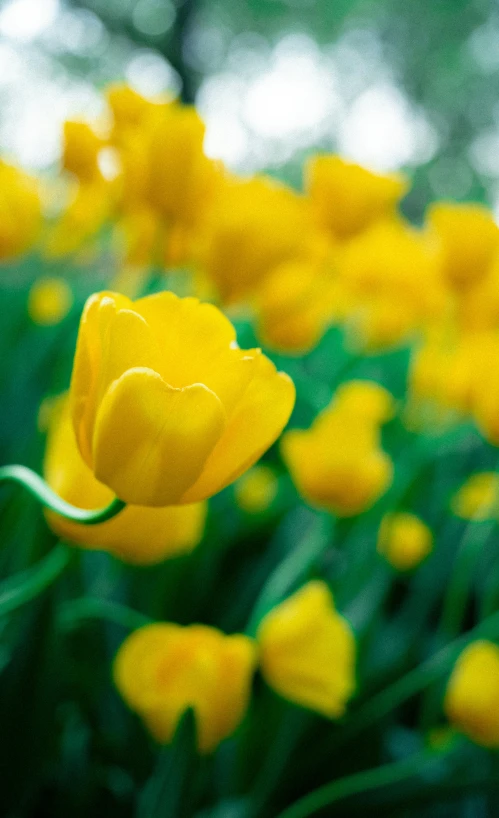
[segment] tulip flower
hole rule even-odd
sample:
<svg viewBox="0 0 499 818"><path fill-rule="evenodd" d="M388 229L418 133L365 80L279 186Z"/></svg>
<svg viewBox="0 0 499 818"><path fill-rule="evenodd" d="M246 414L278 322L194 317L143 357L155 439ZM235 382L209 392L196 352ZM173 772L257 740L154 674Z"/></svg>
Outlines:
<svg viewBox="0 0 499 818"><path fill-rule="evenodd" d="M493 520L499 518L499 475L494 472L481 472L471 475L458 491L452 501L452 510L459 517L469 520Z"/></svg>
<svg viewBox="0 0 499 818"><path fill-rule="evenodd" d="M429 208L427 218L437 244L443 277L450 285L458 290L476 283L485 276L499 247L499 229L494 220L493 214L480 204L436 203Z"/></svg>
<svg viewBox="0 0 499 818"><path fill-rule="evenodd" d="M103 141L87 123L76 121L66 121L64 125L63 142L63 155L62 160L64 168L76 176L81 183L93 182L100 174L98 163L99 154L104 145Z"/></svg>
<svg viewBox="0 0 499 818"><path fill-rule="evenodd" d="M310 160L306 172L306 187L312 208L319 223L330 230L333 235L341 239L347 239L361 232L377 220L393 213L398 202L408 189L408 182L400 174L378 175L358 165L346 161L335 155L317 155Z"/></svg>
<svg viewBox="0 0 499 818"><path fill-rule="evenodd" d="M258 628L257 636L260 652L260 665L264 678L279 694L293 702L331 718L339 718L345 711L347 702L355 689L355 640L348 622L335 611L333 598L326 584L318 580L310 582L266 615Z"/></svg>
<svg viewBox="0 0 499 818"><path fill-rule="evenodd" d="M455 727L478 744L490 748L499 748L499 648L494 644L484 639L472 643L462 652L453 670L447 687L444 706L448 718Z"/></svg>
<svg viewBox="0 0 499 818"><path fill-rule="evenodd" d="M0 261L9 260L23 253L33 245L37 237L41 224L41 205L38 184L34 179L18 169L0 161Z"/></svg>
<svg viewBox="0 0 499 818"><path fill-rule="evenodd" d="M242 351L236 344L234 328L216 307L166 292L132 302L124 296L105 292L90 297L81 320L71 384L71 403L74 428L80 452L98 480L113 490L119 499L134 505L161 506L198 502L215 494L250 468L279 436L292 411L296 392L289 376L279 372L259 350Z"/></svg>
<svg viewBox="0 0 499 818"><path fill-rule="evenodd" d="M433 536L427 525L415 515L408 513L397 512L386 515L383 519L378 534L378 541L377 546L378 550L394 568L400 571L407 571L416 567L426 558L433 548Z"/></svg>
<svg viewBox="0 0 499 818"><path fill-rule="evenodd" d="M279 485L278 479L274 471L268 466L258 464L251 469L236 482L235 487L235 496L238 506L244 511L250 514L257 514L266 511L272 504L277 494Z"/></svg>
<svg viewBox="0 0 499 818"><path fill-rule="evenodd" d="M352 411L353 395L350 401L346 397L347 384L343 387L338 398L318 416L309 430L291 430L283 436L281 448L283 456L298 490L311 505L327 510L339 516L353 516L369 508L386 490L392 481L393 465L387 454L381 449L379 427L381 422L374 419L376 413L385 411L374 397L372 391L383 390L378 385L366 383L366 411L361 411L362 403L359 399L359 383L354 381L355 399L358 411ZM388 402L387 397L379 403Z"/></svg>
<svg viewBox="0 0 499 818"><path fill-rule="evenodd" d="M248 180L238 180L230 178L220 185L212 205L208 210L202 225L195 255L199 270L213 282L221 299L226 303L235 302L257 291L259 284L274 267L303 253L307 242L307 232L312 227L306 211L304 200L292 190L265 177L255 177Z"/></svg>
<svg viewBox="0 0 499 818"><path fill-rule="evenodd" d="M120 647L114 663L114 678L116 686L129 707L140 715L158 742L167 743L171 741L181 717L189 708L193 708L196 717L198 749L202 753L210 752L225 738L229 736L237 729L247 710L256 658L256 652L253 640L243 635L226 636L215 628L198 625L184 627L168 623L159 623L143 627L131 634Z"/></svg>
<svg viewBox="0 0 499 818"><path fill-rule="evenodd" d="M137 564L151 564L192 550L202 537L206 512L206 503L196 503L188 505L154 508L129 505L117 516L106 522L91 526L82 525L64 518L51 511L45 513L52 529L64 539L88 548L105 550L127 562ZM44 468L46 479L53 490L64 500L81 508L92 509L107 506L113 498L113 492L97 480L82 458L78 450L72 425L67 397L62 397L50 410L49 433Z"/></svg>
<svg viewBox="0 0 499 818"><path fill-rule="evenodd" d="M54 325L63 320L71 308L73 301L73 295L68 283L63 278L44 277L37 280L30 289L28 300L28 312L33 322L42 325Z"/></svg>

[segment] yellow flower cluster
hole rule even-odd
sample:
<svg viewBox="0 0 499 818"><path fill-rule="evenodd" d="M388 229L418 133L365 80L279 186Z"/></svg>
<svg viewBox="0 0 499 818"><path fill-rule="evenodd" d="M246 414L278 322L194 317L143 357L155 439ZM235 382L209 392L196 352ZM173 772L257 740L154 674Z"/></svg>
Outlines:
<svg viewBox="0 0 499 818"><path fill-rule="evenodd" d="M381 447L380 436L381 425L391 417L393 409L393 398L384 388L371 381L350 381L338 389L331 403L315 420L309 430L292 430L284 434L281 446L283 456L298 490L311 505L325 509L341 517L356 515L371 507L390 485L393 474L393 464Z"/></svg>
<svg viewBox="0 0 499 818"><path fill-rule="evenodd" d="M267 683L288 700L332 718L339 718L355 688L355 640L349 625L335 610L332 596L324 582L314 580L268 613L261 622L255 640L240 634L228 636L214 628L198 625L183 627L169 623L152 624L135 631L122 645L115 660L114 677L118 689L130 708L138 713L159 743L171 741L182 714L191 707L196 717L199 752L209 752L238 728L248 708L253 674L258 664Z"/></svg>
<svg viewBox="0 0 499 818"><path fill-rule="evenodd" d="M32 247L36 241L41 227L41 202L39 186L36 180L20 170L0 160L0 261L7 261L12 260Z"/></svg>

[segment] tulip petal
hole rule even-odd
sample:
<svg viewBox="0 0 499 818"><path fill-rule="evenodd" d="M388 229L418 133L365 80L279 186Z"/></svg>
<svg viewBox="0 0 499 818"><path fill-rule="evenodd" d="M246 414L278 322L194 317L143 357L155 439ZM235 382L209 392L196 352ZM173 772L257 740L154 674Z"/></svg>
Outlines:
<svg viewBox="0 0 499 818"><path fill-rule="evenodd" d="M278 437L290 417L295 401L295 388L293 382L285 373L277 372L271 361L262 354L255 361L255 374L238 405L229 420L223 434L210 455L200 478L182 497L182 502L193 502L209 497L234 481L245 471L253 465Z"/></svg>
<svg viewBox="0 0 499 818"><path fill-rule="evenodd" d="M130 307L131 303L129 299L121 295L105 291L90 297L87 301L81 318L73 367L70 391L71 414L79 449L86 463L92 466L91 446L92 430L99 383L99 371L102 355L102 343L107 327L118 309Z"/></svg>
<svg viewBox="0 0 499 818"><path fill-rule="evenodd" d="M225 413L217 396L202 384L194 384L183 389L173 388L151 369L137 367L127 371L111 385L103 399L96 418L93 446L94 472L98 480L112 488L120 499L136 505L155 506L174 505L197 480L211 451L222 433L225 423Z"/></svg>

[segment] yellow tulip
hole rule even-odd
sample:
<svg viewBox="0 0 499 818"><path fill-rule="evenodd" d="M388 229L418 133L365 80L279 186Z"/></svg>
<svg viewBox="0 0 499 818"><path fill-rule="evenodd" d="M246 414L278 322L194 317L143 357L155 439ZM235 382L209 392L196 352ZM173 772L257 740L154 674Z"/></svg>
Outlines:
<svg viewBox="0 0 499 818"><path fill-rule="evenodd" d="M82 182L90 182L100 175L98 160L99 154L104 145L103 141L87 123L76 121L65 121L63 132L63 152L62 163L64 168L75 175Z"/></svg>
<svg viewBox="0 0 499 818"><path fill-rule="evenodd" d="M436 254L427 237L399 219L382 219L346 244L338 257L339 274L349 297L350 307L348 322L356 346L371 349L381 348L405 341L418 330L440 317L446 307L446 290L439 278Z"/></svg>
<svg viewBox="0 0 499 818"><path fill-rule="evenodd" d="M481 640L472 643L462 652L454 668L448 684L445 699L445 711L451 723L459 730L480 745L490 748L499 748L499 648L489 641Z"/></svg>
<svg viewBox="0 0 499 818"><path fill-rule="evenodd" d="M131 634L121 646L114 663L114 677L116 686L129 707L140 715L157 741L167 743L171 741L181 717L189 708L193 708L196 718L198 750L202 753L210 752L225 738L229 736L237 729L247 710L256 660L254 641L243 635L226 636L215 628L198 625L184 627L168 623L159 623L143 627Z"/></svg>
<svg viewBox="0 0 499 818"><path fill-rule="evenodd" d="M389 457L380 447L379 421L375 421L370 413L375 412L375 407L368 404L366 413L350 411L347 400L345 409L342 405L343 396L338 402L334 401L318 416L309 430L291 430L283 436L281 448L283 456L299 492L313 506L325 509L339 516L353 516L371 507L390 485L393 477L393 466Z"/></svg>
<svg viewBox="0 0 499 818"><path fill-rule="evenodd" d="M30 289L28 300L28 312L33 322L42 325L54 325L63 320L71 308L73 301L72 291L68 283L61 278L49 277L44 277L37 280Z"/></svg>
<svg viewBox="0 0 499 818"><path fill-rule="evenodd" d="M360 380L352 380L340 385L336 391L333 404L335 408L357 417L361 420L374 424L383 424L393 417L395 409L395 402L393 396L383 387L374 381Z"/></svg>
<svg viewBox="0 0 499 818"><path fill-rule="evenodd" d="M324 582L318 580L310 582L266 615L259 626L257 637L260 650L260 663L263 677L279 694L295 703L318 712L330 718L339 718L345 711L347 702L355 688L355 640L348 622L336 612L332 595Z"/></svg>
<svg viewBox="0 0 499 818"><path fill-rule="evenodd" d="M427 525L415 515L408 513L396 512L386 515L383 519L379 530L377 546L378 550L394 568L400 571L407 571L416 567L426 558L433 548L433 536Z"/></svg>
<svg viewBox="0 0 499 818"><path fill-rule="evenodd" d="M277 476L271 468L265 465L256 465L238 480L235 485L235 496L238 506L244 511L250 514L257 514L267 510L274 500L277 494L279 485Z"/></svg>
<svg viewBox="0 0 499 818"><path fill-rule="evenodd" d="M284 263L273 270L264 280L257 293L257 305L259 324L259 334L267 346L281 351L295 354L306 353L316 346L327 327L331 323L336 311L339 294L337 279L327 269L323 269L314 262L297 260Z"/></svg>
<svg viewBox="0 0 499 818"><path fill-rule="evenodd" d="M77 185L71 190L69 202L67 206L55 222L49 229L44 250L47 258L59 258L77 251L88 242L94 238L110 217L112 208L111 187L104 179L98 177L95 181Z"/></svg>
<svg viewBox="0 0 499 818"><path fill-rule="evenodd" d="M454 513L461 518L469 520L491 520L499 518L499 474L492 472L480 472L470 476L453 498L451 506Z"/></svg>
<svg viewBox="0 0 499 818"><path fill-rule="evenodd" d="M328 229L340 239L350 238L364 230L375 221L394 212L398 202L407 191L409 182L399 174L383 175L376 174L358 165L346 161L335 155L317 155L310 160L306 172L307 189L313 209L320 224Z"/></svg>
<svg viewBox="0 0 499 818"><path fill-rule="evenodd" d="M30 249L37 239L41 224L41 202L37 182L31 177L18 169L0 161L0 261L10 260Z"/></svg>
<svg viewBox="0 0 499 818"><path fill-rule="evenodd" d="M107 88L106 95L109 106L111 110L113 124L110 141L114 144L121 144L124 138L131 132L139 130L145 125L150 118L164 113L167 107L172 102L161 99L154 101L146 99L130 87L124 84L112 84Z"/></svg>
<svg viewBox="0 0 499 818"><path fill-rule="evenodd" d="M253 465L280 434L291 414L295 397L294 385L287 375L277 372L273 364L258 350L240 350L236 343L234 327L215 306L165 292L133 302L125 296L104 292L90 297L82 315L71 384L72 419L81 454L98 479L112 489L120 499L132 504L154 506L174 505L202 501L231 483Z"/></svg>
<svg viewBox="0 0 499 818"><path fill-rule="evenodd" d="M206 512L206 503L197 503L189 505L154 508L129 505L117 516L106 522L92 526L88 526L72 522L51 512L47 512L47 519L52 529L64 539L88 548L105 550L128 562L138 564L151 564L192 550L202 537ZM49 433L44 468L46 479L55 492L66 501L81 508L92 509L104 507L112 500L113 494L107 487L97 481L92 472L84 462L77 448L69 410L69 402L65 397L55 409L52 403L49 424Z"/></svg>
<svg viewBox="0 0 499 818"><path fill-rule="evenodd" d="M450 285L458 289L474 284L482 279L487 272L499 247L499 229L495 223L492 213L483 206L478 204L442 203L433 204L428 211L428 221L437 241L443 276Z"/></svg>
<svg viewBox="0 0 499 818"><path fill-rule="evenodd" d="M200 270L214 283L222 300L226 302L236 301L254 292L266 274L278 265L305 252L309 225L303 199L292 190L265 177L255 177L248 180L227 179L219 188L211 208L206 213L195 253Z"/></svg>

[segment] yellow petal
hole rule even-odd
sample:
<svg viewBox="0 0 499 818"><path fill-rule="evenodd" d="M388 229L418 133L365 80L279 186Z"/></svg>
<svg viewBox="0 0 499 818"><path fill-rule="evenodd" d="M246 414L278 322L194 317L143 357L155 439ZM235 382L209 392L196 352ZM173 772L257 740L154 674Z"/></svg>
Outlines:
<svg viewBox="0 0 499 818"><path fill-rule="evenodd" d="M136 368L127 371L111 385L102 402L96 419L93 446L95 476L112 488L120 498L135 505L164 506L176 504L199 477L209 455L223 431L225 420L224 410L217 396L201 383L179 389L173 388L163 380L159 374L147 368Z"/></svg>
<svg viewBox="0 0 499 818"><path fill-rule="evenodd" d="M274 365L263 354L256 359L255 373L240 402L236 407L220 439L210 455L201 476L195 485L187 491L182 498L182 502L195 502L212 495L231 483L252 466L279 436L291 415L295 400L295 388L293 382L285 373L277 372Z"/></svg>
<svg viewBox="0 0 499 818"><path fill-rule="evenodd" d="M85 461L90 467L92 463L92 449L91 444L93 424L97 407L97 396L99 385L99 372L102 355L102 340L105 334L106 328L119 308L129 308L132 302L126 297L111 292L101 292L90 297L87 301L81 318L72 373L70 392L71 412L78 446Z"/></svg>

